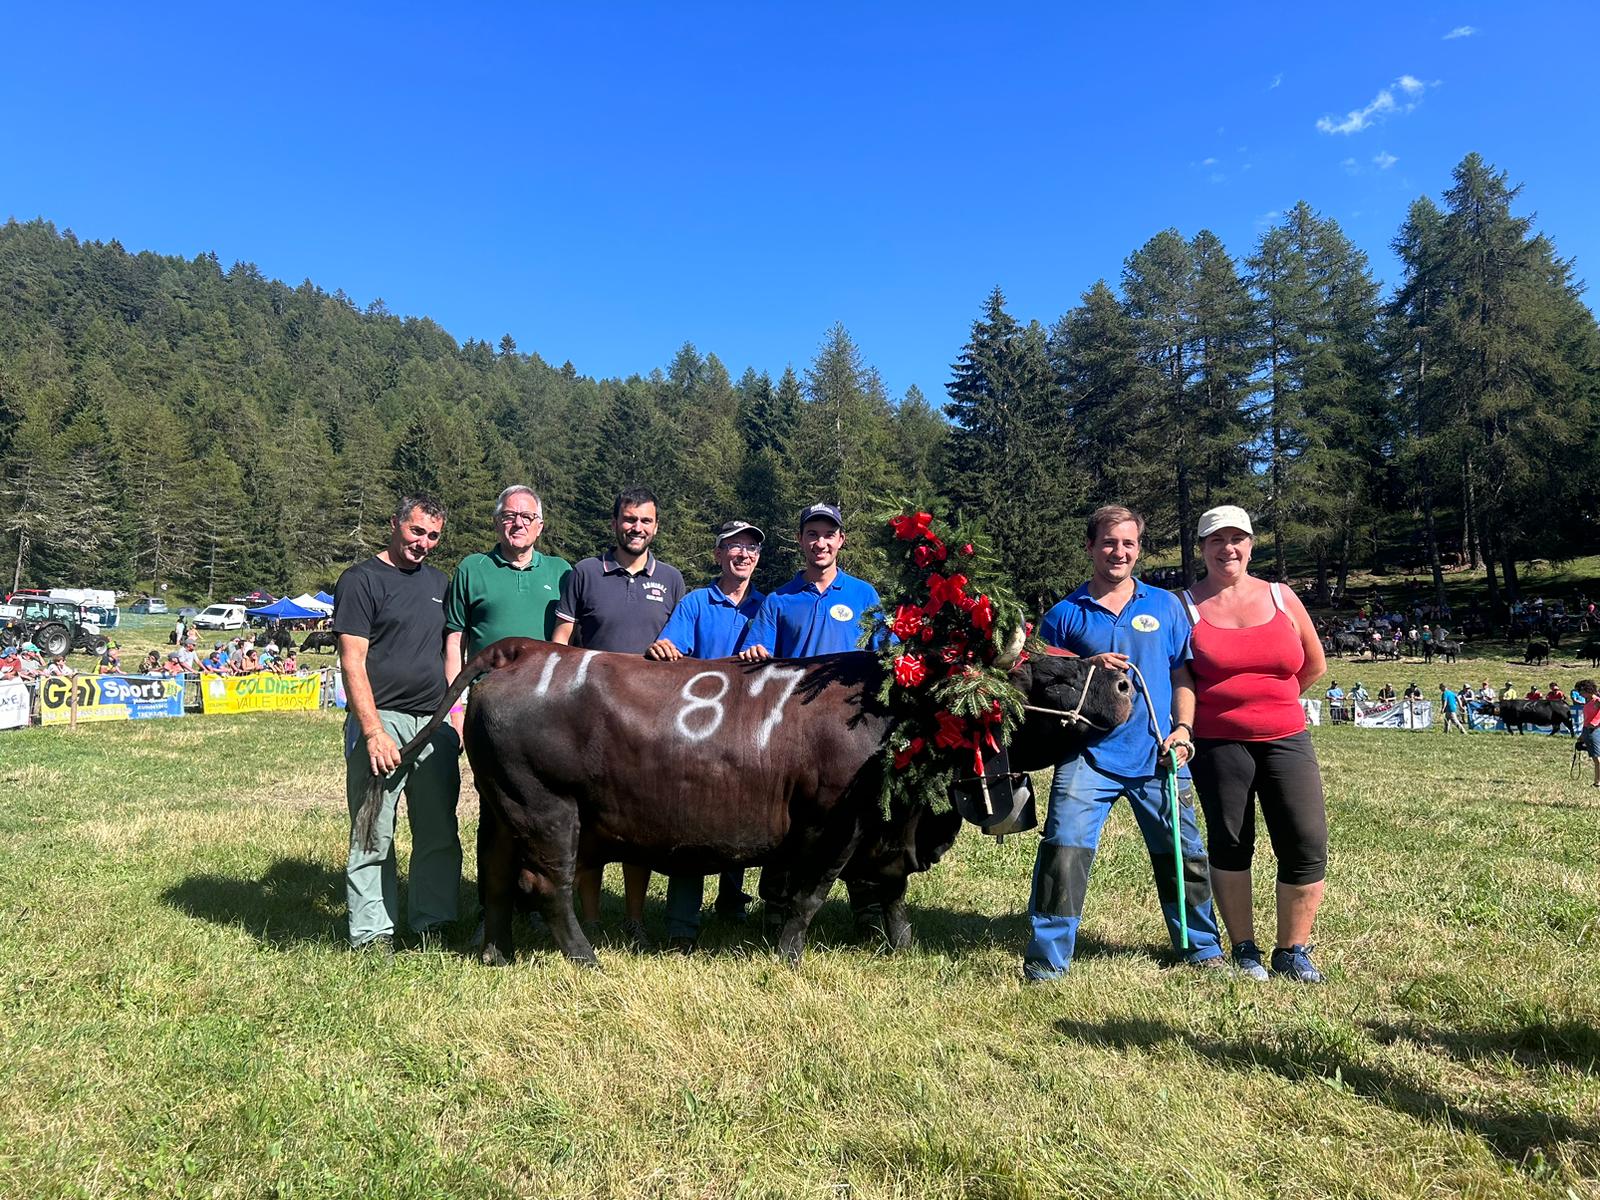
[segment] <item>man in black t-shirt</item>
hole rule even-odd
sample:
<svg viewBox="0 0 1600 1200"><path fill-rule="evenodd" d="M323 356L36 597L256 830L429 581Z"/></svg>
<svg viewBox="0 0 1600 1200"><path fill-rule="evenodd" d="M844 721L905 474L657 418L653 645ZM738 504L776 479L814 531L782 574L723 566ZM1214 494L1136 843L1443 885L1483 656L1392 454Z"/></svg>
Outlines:
<svg viewBox="0 0 1600 1200"><path fill-rule="evenodd" d="M397 506L386 549L346 570L336 584L333 623L348 702L345 730L346 792L353 828L346 873L351 947L392 949L397 919L397 872L393 841L399 794L404 790L413 840L407 921L426 947L456 917L462 860L456 814L459 785L459 739L447 722L411 762L400 770L400 750L429 720L445 694L444 655L446 575L424 562L441 536L446 513L431 496L408 496ZM369 852L353 837L354 819L374 775L387 775L383 805L375 824L376 848Z"/></svg>

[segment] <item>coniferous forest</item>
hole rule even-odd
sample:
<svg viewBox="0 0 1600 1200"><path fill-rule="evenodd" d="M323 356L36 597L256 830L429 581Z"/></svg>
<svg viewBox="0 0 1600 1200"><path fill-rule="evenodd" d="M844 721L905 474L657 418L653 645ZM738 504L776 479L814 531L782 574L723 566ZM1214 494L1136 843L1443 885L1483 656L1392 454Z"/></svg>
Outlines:
<svg viewBox="0 0 1600 1200"><path fill-rule="evenodd" d="M793 571L791 520L804 501L837 498L851 522L904 497L982 520L1020 596L1040 608L1073 587L1083 573L1081 518L1096 503L1125 501L1147 514L1151 546L1196 567L1187 532L1207 506L1237 501L1258 515L1256 564L1336 592L1351 570L1426 571L1487 563L1491 602L1517 596L1517 563L1593 552L1600 544L1600 336L1572 264L1537 229L1506 174L1469 154L1443 196L1418 198L1392 241L1403 272L1388 295L1337 223L1302 201L1240 253L1209 232L1160 231L1049 324L1012 315L1000 289L979 298L968 344L955 348L945 396L891 395L845 327L834 325L791 363L732 377L718 356L689 344L649 376L597 380L520 351L511 337L459 344L434 322L356 306L341 292L268 280L252 265L129 252L117 243L86 243L42 220L0 226L0 559L7 583L137 588L168 584L195 598L327 586L344 566L379 547L398 491L432 490L452 512L437 560L445 568L492 541L490 509L504 484L529 481L547 504L546 550L575 558L607 546L611 499L622 485L646 484L662 497L659 551L694 580L710 569L711 523L742 515L770 532L759 584L767 588ZM853 570L872 575L873 552L862 537L847 554Z"/></svg>

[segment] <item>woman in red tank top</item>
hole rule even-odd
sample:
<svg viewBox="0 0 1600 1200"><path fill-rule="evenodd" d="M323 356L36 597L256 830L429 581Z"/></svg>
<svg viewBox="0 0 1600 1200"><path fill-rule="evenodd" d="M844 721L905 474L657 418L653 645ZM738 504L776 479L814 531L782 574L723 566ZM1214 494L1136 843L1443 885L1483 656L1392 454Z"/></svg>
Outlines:
<svg viewBox="0 0 1600 1200"><path fill-rule="evenodd" d="M1273 972L1302 982L1320 982L1321 975L1309 958L1309 935L1323 895L1327 847L1326 812L1319 769L1299 698L1305 687L1326 671L1325 654L1308 614L1292 590L1248 574L1254 534L1248 513L1235 506L1221 506L1202 515L1196 535L1208 574L1182 597L1193 625L1191 667L1196 687L1194 781L1205 814L1215 900L1233 945L1233 964L1252 979L1269 978L1254 938L1251 874L1258 798L1277 860L1277 942L1271 958Z"/></svg>

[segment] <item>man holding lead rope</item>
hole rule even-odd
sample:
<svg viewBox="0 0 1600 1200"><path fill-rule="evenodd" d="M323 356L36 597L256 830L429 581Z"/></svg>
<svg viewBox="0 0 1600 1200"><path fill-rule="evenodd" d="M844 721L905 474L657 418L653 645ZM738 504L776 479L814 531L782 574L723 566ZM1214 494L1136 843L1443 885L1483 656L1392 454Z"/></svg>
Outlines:
<svg viewBox="0 0 1600 1200"><path fill-rule="evenodd" d="M1144 525L1142 517L1123 506L1096 509L1086 522L1086 545L1093 567L1092 578L1046 613L1039 632L1044 641L1108 670L1136 669L1151 711L1143 720L1140 712L1057 767L1035 871L1030 906L1031 936L1024 954L1024 980L1040 982L1060 977L1070 966L1092 863L1105 822L1117 798L1127 797L1145 840L1172 946L1193 966L1222 966L1223 954L1211 899L1208 861L1196 824L1188 761L1192 757L1193 683L1189 669L1189 625L1179 600L1169 592L1139 583L1134 576ZM1162 770L1178 770L1178 820L1185 888L1181 912L1170 810L1163 795Z"/></svg>

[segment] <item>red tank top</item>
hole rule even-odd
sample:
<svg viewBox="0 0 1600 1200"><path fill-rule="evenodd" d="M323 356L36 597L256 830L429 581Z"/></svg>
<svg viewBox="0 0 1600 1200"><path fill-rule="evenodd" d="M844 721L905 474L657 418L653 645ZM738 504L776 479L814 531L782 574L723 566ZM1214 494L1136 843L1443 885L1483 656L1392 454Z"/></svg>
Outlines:
<svg viewBox="0 0 1600 1200"><path fill-rule="evenodd" d="M1202 738L1254 741L1274 740L1301 732L1306 726L1296 675L1305 663L1304 647L1283 605L1277 583L1271 585L1275 611L1266 624L1244 628L1223 628L1201 619L1188 591L1182 597L1193 624L1191 668L1196 686L1195 736Z"/></svg>

